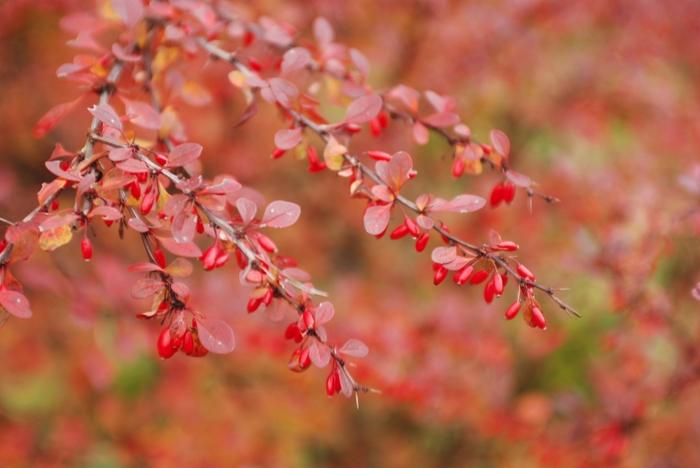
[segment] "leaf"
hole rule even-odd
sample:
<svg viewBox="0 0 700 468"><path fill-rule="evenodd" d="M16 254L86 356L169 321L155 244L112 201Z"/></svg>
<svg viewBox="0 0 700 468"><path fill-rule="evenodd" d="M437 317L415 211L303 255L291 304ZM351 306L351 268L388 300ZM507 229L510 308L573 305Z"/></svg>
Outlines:
<svg viewBox="0 0 700 468"><path fill-rule="evenodd" d="M700 301L700 283L697 283L691 292L692 297L697 300Z"/></svg>
<svg viewBox="0 0 700 468"><path fill-rule="evenodd" d="M52 108L42 116L33 128L33 136L36 138L41 138L54 128L63 119L70 113L77 108L84 96L81 96L72 101L60 104Z"/></svg>
<svg viewBox="0 0 700 468"><path fill-rule="evenodd" d="M31 318L32 313L28 299L24 295L19 292L10 290L0 291L0 305L10 314L19 318Z"/></svg>
<svg viewBox="0 0 700 468"><path fill-rule="evenodd" d="M343 167L344 156L347 152L347 148L338 142L335 138L331 136L328 141L324 150L324 161L329 170L338 171Z"/></svg>
<svg viewBox="0 0 700 468"><path fill-rule="evenodd" d="M108 126L112 127L122 132L123 127L118 115L114 109L109 104L105 103L100 103L102 104L97 104L88 109L91 114L98 120L104 124Z"/></svg>
<svg viewBox="0 0 700 468"><path fill-rule="evenodd" d="M327 366L330 360L330 351L325 345L317 343L319 341L313 341L309 346L309 356L312 362L315 366L319 368L323 368Z"/></svg>
<svg viewBox="0 0 700 468"><path fill-rule="evenodd" d="M131 293L132 297L136 299L144 299L155 295L160 292L163 288L164 284L161 280L157 280L153 278L142 278L137 280L132 288Z"/></svg>
<svg viewBox="0 0 700 468"><path fill-rule="evenodd" d="M349 339L339 350L339 352L347 355L355 357L360 358L367 356L369 350L366 344L359 340L355 339Z"/></svg>
<svg viewBox="0 0 700 468"><path fill-rule="evenodd" d="M170 153L167 167L180 167L191 163L199 158L203 149L202 145L195 143L191 143L183 143L175 147Z"/></svg>
<svg viewBox="0 0 700 468"><path fill-rule="evenodd" d="M435 248L432 252L431 256L431 260L435 263L442 265L447 264L451 262L455 259L457 255L457 251L455 246L441 246Z"/></svg>
<svg viewBox="0 0 700 468"><path fill-rule="evenodd" d="M96 216L100 216L103 220L108 221L114 221L118 220L122 218L122 213L117 208L110 206L103 205L93 208L90 213L88 217L92 218Z"/></svg>
<svg viewBox="0 0 700 468"><path fill-rule="evenodd" d="M109 150L109 159L114 162L120 162L132 158L135 151L130 147L118 148L113 148Z"/></svg>
<svg viewBox="0 0 700 468"><path fill-rule="evenodd" d="M379 235L385 231L389 223L392 208L394 204L387 204L383 205L374 205L368 206L364 214L363 220L365 229L370 235Z"/></svg>
<svg viewBox="0 0 700 468"><path fill-rule="evenodd" d="M114 10L123 22L129 27L133 27L144 15L144 9L142 0L112 0L112 6Z"/></svg>
<svg viewBox="0 0 700 468"><path fill-rule="evenodd" d="M402 102L408 109L414 113L418 111L420 93L416 90L412 88L405 85L398 85L391 90L388 94L389 96Z"/></svg>
<svg viewBox="0 0 700 468"><path fill-rule="evenodd" d="M281 66L281 72L284 74L289 74L295 72L304 68L312 59L310 52L306 48L300 47L295 47L290 49L284 54Z"/></svg>
<svg viewBox="0 0 700 468"><path fill-rule="evenodd" d="M352 102L348 108L344 121L347 123L361 124L370 121L376 117L381 110L383 103L382 98L376 94L369 94L360 97Z"/></svg>
<svg viewBox="0 0 700 468"><path fill-rule="evenodd" d="M171 227L173 238L177 243L184 243L191 242L194 238L197 222L195 216L189 212L184 211L180 211L173 219Z"/></svg>
<svg viewBox="0 0 700 468"><path fill-rule="evenodd" d="M302 133L301 128L297 128L290 129L283 129L276 132L274 138L274 142L276 147L283 150L288 150L293 148L297 146L302 140Z"/></svg>
<svg viewBox="0 0 700 468"><path fill-rule="evenodd" d="M139 218L135 217L128 219L127 224L128 226L135 231L141 233L145 233L149 231L149 227Z"/></svg>
<svg viewBox="0 0 700 468"><path fill-rule="evenodd" d="M143 161L131 158L120 162L116 164L117 167L127 173L136 174L148 172L148 167Z"/></svg>
<svg viewBox="0 0 700 468"><path fill-rule="evenodd" d="M146 129L159 130L162 123L160 113L149 104L139 101L131 100L121 97L121 100L125 103L127 117L132 123Z"/></svg>
<svg viewBox="0 0 700 468"><path fill-rule="evenodd" d="M235 348L235 337L233 331L229 325L223 321L219 320L198 321L198 334L200 341L204 347L212 353L225 354L232 352Z"/></svg>
<svg viewBox="0 0 700 468"><path fill-rule="evenodd" d="M313 27L313 32L315 37L318 42L322 44L326 44L332 42L334 38L334 31L332 26L324 17L319 17L314 20Z"/></svg>
<svg viewBox="0 0 700 468"><path fill-rule="evenodd" d="M456 113L452 112L441 112L432 114L422 119L423 123L430 126L439 128L453 126L459 124L459 117Z"/></svg>
<svg viewBox="0 0 700 468"><path fill-rule="evenodd" d="M162 272L164 271L161 267L153 263L149 262L138 262L140 263L133 264L128 267L128 272L141 272L145 273L157 271Z"/></svg>
<svg viewBox="0 0 700 468"><path fill-rule="evenodd" d="M431 203L430 208L431 211L436 211L466 213L473 212L479 210L485 206L486 201L483 197L467 194L461 194L449 201L437 198Z"/></svg>
<svg viewBox="0 0 700 468"><path fill-rule="evenodd" d="M267 226L275 228L284 228L293 225L299 218L301 210L298 204L280 200L272 202L267 206L261 222Z"/></svg>
<svg viewBox="0 0 700 468"><path fill-rule="evenodd" d="M178 243L172 238L162 237L158 237L163 247L171 253L177 256L192 258L198 258L202 255L202 251L195 243L191 242Z"/></svg>
<svg viewBox="0 0 700 468"><path fill-rule="evenodd" d="M236 200L236 207L241 217L244 224L249 224L254 218L258 208L256 204L252 201L244 197L241 197Z"/></svg>
<svg viewBox="0 0 700 468"><path fill-rule="evenodd" d="M47 161L46 160L45 165L48 170L55 175L65 180L75 182L81 182L81 177L77 172L69 171L62 170L60 166L61 161L57 160Z"/></svg>
<svg viewBox="0 0 700 468"><path fill-rule="evenodd" d="M428 143L429 139L429 132L427 128L423 124L418 121L416 121L412 128L413 137L416 143L420 145L424 145Z"/></svg>
<svg viewBox="0 0 700 468"><path fill-rule="evenodd" d="M200 192L201 194L220 195L226 195L234 193L242 188L241 184L230 176L223 176L223 178L216 180L213 184L206 187Z"/></svg>
<svg viewBox="0 0 700 468"><path fill-rule="evenodd" d="M319 325L325 324L331 320L335 314L334 306L331 302L325 301L318 305L315 315L316 324Z"/></svg>
<svg viewBox="0 0 700 468"><path fill-rule="evenodd" d="M45 251L52 251L70 242L72 238L72 230L69 224L65 224L43 232L42 232L39 238L39 247Z"/></svg>
<svg viewBox="0 0 700 468"><path fill-rule="evenodd" d="M388 186L395 192L399 191L405 182L409 179L409 175L413 165L411 156L407 153L403 151L399 151L393 155L391 161L378 161L375 166L376 171L379 176L384 182Z"/></svg>
<svg viewBox="0 0 700 468"><path fill-rule="evenodd" d="M499 130L495 129L490 131L490 139L493 146L497 153L499 153L502 157L507 158L509 155L511 147L509 139L505 133Z"/></svg>
<svg viewBox="0 0 700 468"><path fill-rule="evenodd" d="M515 185L524 188L529 188L532 184L532 180L526 175L510 170L506 171L506 177Z"/></svg>
<svg viewBox="0 0 700 468"><path fill-rule="evenodd" d="M190 276L193 270L193 267L191 262L183 258L178 257L169 265L166 267L165 271L172 276L180 278L184 278Z"/></svg>

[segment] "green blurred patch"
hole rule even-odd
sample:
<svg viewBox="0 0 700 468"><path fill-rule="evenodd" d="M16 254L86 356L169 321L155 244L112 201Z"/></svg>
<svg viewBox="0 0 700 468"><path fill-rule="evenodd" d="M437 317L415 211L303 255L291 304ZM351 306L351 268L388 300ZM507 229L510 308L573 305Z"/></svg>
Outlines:
<svg viewBox="0 0 700 468"><path fill-rule="evenodd" d="M157 363L153 358L145 356L141 356L131 361L121 363L118 368L117 375L114 382L114 390L126 399L136 399L154 387L160 374L160 368Z"/></svg>
<svg viewBox="0 0 700 468"><path fill-rule="evenodd" d="M50 414L62 405L65 395L64 381L52 371L45 371L33 374L21 376L12 380L3 380L0 389L0 401L3 409L9 413L21 417Z"/></svg>

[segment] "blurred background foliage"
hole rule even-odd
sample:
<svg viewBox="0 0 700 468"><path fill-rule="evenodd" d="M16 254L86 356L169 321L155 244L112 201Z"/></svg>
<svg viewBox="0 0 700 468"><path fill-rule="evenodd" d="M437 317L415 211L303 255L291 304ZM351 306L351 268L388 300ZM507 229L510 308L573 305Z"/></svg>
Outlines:
<svg viewBox="0 0 700 468"><path fill-rule="evenodd" d="M95 262L83 264L75 243L51 255L40 254L17 270L33 303L34 317L30 321L10 320L0 331L0 466L521 466L700 466L700 410L698 306L689 291L700 278L698 197L682 190L676 180L696 162L700 126L700 2L519 0L481 1L417 0L295 1L263 0L240 3L249 16L268 15L292 23L306 36L316 15L330 19L340 40L365 52L372 66L370 82L381 89L400 83L456 96L465 121L482 140L491 128L502 128L512 139L514 167L538 180L540 190L562 200L550 207L537 200L531 210L521 193L512 206L450 220L452 229L476 242L486 241L489 226L521 244L521 256L545 284L570 287L564 297L584 315L574 320L543 300L550 327L545 333L501 319L510 297L485 307L478 291L451 285L432 287L429 256L413 254L408 241L377 240L361 231L362 204L347 198L346 187L329 174L313 175L291 157L271 162L272 136L281 123L272 109L264 110L243 128L230 128L244 106L215 63L204 66L200 78L214 96L211 106L181 110L191 139L205 145L205 174L230 173L271 200L282 198L302 205L301 223L275 236L283 251L298 258L320 287L330 292L338 313L331 327L338 338L358 336L370 344L371 355L358 365L358 376L383 394L362 398L360 411L343 398L327 399L323 392L323 373L293 374L285 368L290 349L278 325L244 312L246 297L233 270L193 277L194 298L204 311L225 317L235 328L239 344L233 355L195 360L180 356L166 362L157 361L154 344L157 326L134 319L141 306L128 296L134 278L124 267L140 258L138 238L120 241L112 231L98 232ZM34 193L49 175L42 164L57 141L76 150L88 127L89 113L79 111L42 141L31 137L33 124L46 110L79 94L72 84L56 79L55 69L74 55L57 23L66 13L96 6L89 0L7 0L0 5L0 214L18 220L34 206ZM449 176L450 149L435 137L424 148L414 146L397 123L380 142L361 135L357 149L408 150L422 175L409 190L452 195L463 192L486 195L498 179L492 174L455 180Z"/></svg>

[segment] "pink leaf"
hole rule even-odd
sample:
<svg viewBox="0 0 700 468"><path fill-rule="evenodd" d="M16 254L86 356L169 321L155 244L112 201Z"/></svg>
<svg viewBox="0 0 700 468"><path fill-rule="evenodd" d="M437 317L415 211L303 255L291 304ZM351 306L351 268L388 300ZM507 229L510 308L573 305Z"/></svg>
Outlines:
<svg viewBox="0 0 700 468"><path fill-rule="evenodd" d="M327 301L324 301L317 306L315 317L317 325L321 325L326 323L330 321L334 316L335 312L333 304Z"/></svg>
<svg viewBox="0 0 700 468"><path fill-rule="evenodd" d="M130 272L145 273L158 271L159 272L165 271L161 267L153 263L147 262L141 262L139 263L133 264L128 267L128 271Z"/></svg>
<svg viewBox="0 0 700 468"><path fill-rule="evenodd" d="M389 96L400 101L410 110L415 113L418 109L420 93L414 89L410 87L403 85L398 85L389 92Z"/></svg>
<svg viewBox="0 0 700 468"><path fill-rule="evenodd" d="M313 25L313 29L314 35L317 41L322 44L326 44L332 42L334 38L334 33L333 28L329 22L323 17L319 17L315 19Z"/></svg>
<svg viewBox="0 0 700 468"><path fill-rule="evenodd" d="M302 69L312 60L311 54L306 48L300 47L295 47L290 49L284 54L281 66L281 72L284 74L289 74Z"/></svg>
<svg viewBox="0 0 700 468"><path fill-rule="evenodd" d="M135 218L130 218L127 222L128 226L135 231L141 233L145 233L149 231L149 227L139 218L133 217Z"/></svg>
<svg viewBox="0 0 700 468"><path fill-rule="evenodd" d="M236 200L236 207L241 217L244 224L249 224L254 218L258 208L256 204L252 201L244 197L241 197Z"/></svg>
<svg viewBox="0 0 700 468"><path fill-rule="evenodd" d="M118 115L114 109L109 104L105 103L100 103L102 104L97 104L88 109L91 114L97 119L101 122L106 125L114 128L120 131L124 130L123 129L121 121Z"/></svg>
<svg viewBox="0 0 700 468"><path fill-rule="evenodd" d="M162 281L151 278L141 278L133 285L131 293L133 298L138 299L144 299L155 295L163 288L164 284Z"/></svg>
<svg viewBox="0 0 700 468"><path fill-rule="evenodd" d="M43 115L35 125L33 129L33 136L36 138L41 138L54 128L57 124L77 107L83 99L83 95L70 102L60 104L50 109L47 113Z"/></svg>
<svg viewBox="0 0 700 468"><path fill-rule="evenodd" d="M293 148L297 146L302 140L302 133L301 128L297 128L290 129L283 129L276 132L274 138L275 146L280 149L284 150L288 150Z"/></svg>
<svg viewBox="0 0 700 468"><path fill-rule="evenodd" d="M376 94L369 94L359 98L352 102L348 108L345 118L345 123L350 123L359 124L367 122L371 120L377 116L381 110L383 103L382 98Z"/></svg>
<svg viewBox="0 0 700 468"><path fill-rule="evenodd" d="M700 301L700 283L697 283L693 289L692 289L691 293L694 299Z"/></svg>
<svg viewBox="0 0 700 468"><path fill-rule="evenodd" d="M16 291L9 290L0 291L0 304L7 312L16 317L21 318L30 318L32 315L28 299L22 294Z"/></svg>
<svg viewBox="0 0 700 468"><path fill-rule="evenodd" d="M313 341L309 346L309 356L312 362L316 367L323 368L327 366L330 360L330 350L324 345L317 342L319 341Z"/></svg>
<svg viewBox="0 0 700 468"><path fill-rule="evenodd" d="M202 145L195 143L182 143L174 148L170 153L167 165L169 167L179 167L184 166L193 162L199 158L203 149Z"/></svg>
<svg viewBox="0 0 700 468"><path fill-rule="evenodd" d="M532 184L532 180L526 175L510 170L506 171L506 177L515 185L524 188L529 188Z"/></svg>
<svg viewBox="0 0 700 468"><path fill-rule="evenodd" d="M144 102L131 100L122 97L121 100L125 103L127 118L134 124L146 129L157 130L161 128L161 115L151 105Z"/></svg>
<svg viewBox="0 0 700 468"><path fill-rule="evenodd" d="M132 158L120 162L116 164L117 167L125 172L135 174L148 172L148 166L142 161Z"/></svg>
<svg viewBox="0 0 700 468"><path fill-rule="evenodd" d="M435 263L441 264L446 264L452 262L456 258L457 254L456 247L454 246L441 246L435 248L432 252L431 256L431 260Z"/></svg>
<svg viewBox="0 0 700 468"><path fill-rule="evenodd" d="M122 215L121 211L116 208L111 206L101 205L93 208L89 215L90 218L97 216L101 216L103 220L108 221L115 221L121 219Z"/></svg>
<svg viewBox="0 0 700 468"><path fill-rule="evenodd" d="M188 212L180 211L173 219L171 228L173 239L179 244L191 242L194 238L197 223L195 216Z"/></svg>
<svg viewBox="0 0 700 468"><path fill-rule="evenodd" d="M141 55L137 54L129 53L122 45L118 43L114 43L112 46L112 51L117 58L122 61L127 62L137 62L141 60Z"/></svg>
<svg viewBox="0 0 700 468"><path fill-rule="evenodd" d="M199 258L202 254L202 250L193 242L178 243L172 238L158 237L164 248L174 255L191 258Z"/></svg>
<svg viewBox="0 0 700 468"><path fill-rule="evenodd" d="M57 160L47 161L46 160L45 165L48 170L55 175L69 181L81 182L81 176L75 172L69 172L64 170L60 168L61 161Z"/></svg>
<svg viewBox="0 0 700 468"><path fill-rule="evenodd" d="M420 122L416 121L412 129L413 137L417 144L424 145L428 143L429 137L429 132L427 128Z"/></svg>
<svg viewBox="0 0 700 468"><path fill-rule="evenodd" d="M398 192L403 185L409 178L409 174L412 169L412 161L411 157L407 152L399 151L393 155L391 160L389 162L383 161L378 161L375 166L376 171L380 177L390 188L396 192Z"/></svg>
<svg viewBox="0 0 700 468"><path fill-rule="evenodd" d="M203 346L212 353L225 354L232 352L235 348L236 343L234 333L230 326L223 321L219 320L198 321L198 336Z"/></svg>
<svg viewBox="0 0 700 468"><path fill-rule="evenodd" d="M473 212L479 210L485 206L486 201L483 197L467 194L461 194L449 201L437 198L431 203L430 208L431 211L442 211L464 213Z"/></svg>
<svg viewBox="0 0 700 468"><path fill-rule="evenodd" d="M394 204L388 204L384 205L376 205L368 206L365 212L363 221L365 229L370 235L379 235L385 231L389 223L392 208Z"/></svg>
<svg viewBox="0 0 700 468"><path fill-rule="evenodd" d="M495 129L490 132L490 139L493 146L497 153L506 158L509 156L511 146L508 138L506 134L499 130Z"/></svg>
<svg viewBox="0 0 700 468"><path fill-rule="evenodd" d="M142 0L112 0L112 6L114 10L120 18L128 27L132 27L143 17L144 11Z"/></svg>
<svg viewBox="0 0 700 468"><path fill-rule="evenodd" d="M422 122L427 125L440 128L443 127L447 127L459 124L459 117L456 113L450 112L441 112L432 114L422 119Z"/></svg>
<svg viewBox="0 0 700 468"><path fill-rule="evenodd" d="M129 159L133 156L133 150L129 146L124 148L113 148L109 150L109 159L114 162L120 162Z"/></svg>
<svg viewBox="0 0 700 468"><path fill-rule="evenodd" d="M359 340L355 339L349 339L339 350L339 352L347 355L355 357L360 358L367 356L369 350L366 344Z"/></svg>
<svg viewBox="0 0 700 468"><path fill-rule="evenodd" d="M278 228L284 228L293 225L299 218L301 209L297 204L285 201L273 201L267 206L261 222L269 227Z"/></svg>

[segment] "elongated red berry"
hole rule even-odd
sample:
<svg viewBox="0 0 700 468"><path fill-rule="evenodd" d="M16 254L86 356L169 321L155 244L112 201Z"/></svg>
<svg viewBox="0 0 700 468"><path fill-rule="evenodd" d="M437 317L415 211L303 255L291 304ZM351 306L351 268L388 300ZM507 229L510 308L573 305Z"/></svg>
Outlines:
<svg viewBox="0 0 700 468"><path fill-rule="evenodd" d="M426 247L429 241L430 236L428 232L426 232L419 236L415 244L415 250L418 252L422 252Z"/></svg>
<svg viewBox="0 0 700 468"><path fill-rule="evenodd" d="M453 177L458 178L462 176L465 170L465 162L462 156L455 156L453 160L451 171Z"/></svg>
<svg viewBox="0 0 700 468"><path fill-rule="evenodd" d="M526 267L522 264L518 264L516 270L519 276L525 279L533 280L534 282L535 278L535 275Z"/></svg>
<svg viewBox="0 0 700 468"><path fill-rule="evenodd" d="M515 302L511 304L508 308L505 313L505 318L508 320L512 320L518 313L521 307L521 302L519 301L515 301Z"/></svg>
<svg viewBox="0 0 700 468"><path fill-rule="evenodd" d="M161 331L157 340L157 350L160 357L164 359L167 359L173 356L177 350L177 348L174 348L172 344L172 339L170 329L169 327L164 327Z"/></svg>
<svg viewBox="0 0 700 468"><path fill-rule="evenodd" d="M503 200L503 187L501 183L494 186L491 192L490 197L490 203L492 207L498 206Z"/></svg>
<svg viewBox="0 0 700 468"><path fill-rule="evenodd" d="M267 236L263 234L259 233L257 237L257 241L261 248L270 253L273 253L277 251L277 248L274 242Z"/></svg>
<svg viewBox="0 0 700 468"><path fill-rule="evenodd" d="M495 291L494 290L494 286L493 281L488 281L490 282L487 282L484 288L483 295L484 299L487 304L490 304L493 300Z"/></svg>
<svg viewBox="0 0 700 468"><path fill-rule="evenodd" d="M433 282L436 286L443 282L446 277L448 273L448 269L441 265L439 265L434 274Z"/></svg>
<svg viewBox="0 0 700 468"><path fill-rule="evenodd" d="M504 241L500 242L496 245L493 247L495 248L502 251L515 251L520 247L515 242L511 241Z"/></svg>
<svg viewBox="0 0 700 468"><path fill-rule="evenodd" d="M239 268L243 269L247 266L248 262L247 258L243 252L240 249L236 248L235 253L237 263Z"/></svg>
<svg viewBox="0 0 700 468"><path fill-rule="evenodd" d="M155 259L157 263L161 268L165 268L166 266L166 258L164 253L160 248L156 248L153 253Z"/></svg>
<svg viewBox="0 0 700 468"><path fill-rule="evenodd" d="M533 306L531 310L531 320L532 326L545 330L547 327L545 318L541 310L537 306Z"/></svg>
<svg viewBox="0 0 700 468"><path fill-rule="evenodd" d="M340 387L340 379L337 370L333 369L328 376L326 382L326 392L328 396L332 396L339 391Z"/></svg>
<svg viewBox="0 0 700 468"><path fill-rule="evenodd" d="M505 182L503 185L503 201L509 204L512 202L515 196L516 190L516 186L511 183Z"/></svg>
<svg viewBox="0 0 700 468"><path fill-rule="evenodd" d="M370 123L370 128L372 135L376 137L380 136L382 132L382 128L381 124L378 119L379 118L374 118Z"/></svg>
<svg viewBox="0 0 700 468"><path fill-rule="evenodd" d="M405 237L408 233L409 235L409 230L405 224L402 224L397 227L391 232L390 237L391 239L396 240Z"/></svg>
<svg viewBox="0 0 700 468"><path fill-rule="evenodd" d="M156 194L155 190L147 190L141 200L140 206L140 210L143 215L150 213L154 205L156 198Z"/></svg>
<svg viewBox="0 0 700 468"><path fill-rule="evenodd" d="M88 237L84 237L81 241L81 252L83 257L85 261L89 261L92 259L93 253L92 243Z"/></svg>
<svg viewBox="0 0 700 468"><path fill-rule="evenodd" d="M285 332L285 338L293 340L298 343L302 341L303 337L302 333L299 328L297 322L293 322L289 324Z"/></svg>
<svg viewBox="0 0 700 468"><path fill-rule="evenodd" d="M371 158L377 161L390 161L392 157L390 154L382 151L373 150L371 151L367 151L367 155Z"/></svg>
<svg viewBox="0 0 700 468"><path fill-rule="evenodd" d="M500 296L503 292L504 288L502 277L499 273L495 273L492 280L494 293L496 296Z"/></svg>
<svg viewBox="0 0 700 468"><path fill-rule="evenodd" d="M315 320L314 316L310 310L306 309L302 314L302 318L304 325L307 329L313 329L315 325Z"/></svg>
<svg viewBox="0 0 700 468"><path fill-rule="evenodd" d="M138 200L141 196L141 188L139 183L135 181L129 185L130 192L132 197Z"/></svg>
<svg viewBox="0 0 700 468"><path fill-rule="evenodd" d="M274 296L274 291L272 288L268 288L265 293L262 297L262 302L265 306L269 306Z"/></svg>
<svg viewBox="0 0 700 468"><path fill-rule="evenodd" d="M473 273L469 281L470 284L474 285L479 284L485 280L488 277L489 273L486 269L482 269Z"/></svg>
<svg viewBox="0 0 700 468"><path fill-rule="evenodd" d="M453 277L454 282L459 285L462 285L466 283L473 272L474 268L470 265L467 265L455 273Z"/></svg>
<svg viewBox="0 0 700 468"><path fill-rule="evenodd" d="M262 302L262 297L251 297L248 302L247 305L246 310L247 308L248 313L252 313L256 311L259 307Z"/></svg>
<svg viewBox="0 0 700 468"><path fill-rule="evenodd" d="M185 331L183 336L181 348L183 352L187 355L191 355L194 351L194 339L191 331L189 329Z"/></svg>
<svg viewBox="0 0 700 468"><path fill-rule="evenodd" d="M271 157L273 158L271 159L278 159L282 157L286 152L287 151L279 148L276 148L273 152Z"/></svg>

